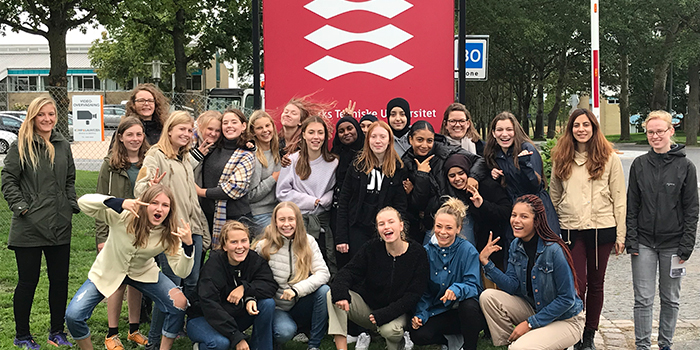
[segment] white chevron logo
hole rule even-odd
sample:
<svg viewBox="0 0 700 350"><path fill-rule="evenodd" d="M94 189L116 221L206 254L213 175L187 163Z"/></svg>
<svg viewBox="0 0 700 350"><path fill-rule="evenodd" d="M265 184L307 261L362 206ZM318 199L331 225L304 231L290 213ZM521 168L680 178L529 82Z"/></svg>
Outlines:
<svg viewBox="0 0 700 350"><path fill-rule="evenodd" d="M367 72L391 80L413 68L413 66L391 55L370 62L357 64L343 61L327 55L326 56L309 65L305 69L318 76L328 81L343 75L356 72Z"/></svg>
<svg viewBox="0 0 700 350"><path fill-rule="evenodd" d="M346 43L357 41L363 41L375 44L384 47L388 49L392 49L413 37L412 35L390 24L385 26L368 32L360 33L354 33L339 29L329 25L325 25L321 28L311 33L304 38L323 48L328 50Z"/></svg>
<svg viewBox="0 0 700 350"><path fill-rule="evenodd" d="M328 19L347 12L356 11L368 11L388 18L392 18L412 7L413 5L404 0L372 0L360 2L355 2L344 0L315 0L303 6L307 9L326 19Z"/></svg>

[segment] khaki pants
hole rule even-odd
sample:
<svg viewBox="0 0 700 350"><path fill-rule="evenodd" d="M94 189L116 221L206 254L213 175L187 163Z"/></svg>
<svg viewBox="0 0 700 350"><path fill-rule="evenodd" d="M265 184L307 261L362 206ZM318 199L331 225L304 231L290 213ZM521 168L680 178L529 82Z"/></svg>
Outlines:
<svg viewBox="0 0 700 350"><path fill-rule="evenodd" d="M367 329L376 329L381 336L385 339L388 350L394 350L398 349L399 344L403 337L404 329L407 319L405 314L383 325L378 327L369 320L369 315L373 312L370 308L364 301L360 295L352 291L349 291L351 298L350 303L349 312L339 309L332 301L331 291L328 291L327 298L327 306L329 314L329 322L328 335L340 335L347 336L347 322L348 318L358 325Z"/></svg>
<svg viewBox="0 0 700 350"><path fill-rule="evenodd" d="M489 327L494 345L501 346L509 344L508 339L515 326L522 322L535 313L531 306L524 299L496 289L486 289L479 297L481 307ZM585 319L584 313L582 312L570 319L555 321L545 326L531 330L509 345L508 350L554 350L567 348L578 342L582 336Z"/></svg>

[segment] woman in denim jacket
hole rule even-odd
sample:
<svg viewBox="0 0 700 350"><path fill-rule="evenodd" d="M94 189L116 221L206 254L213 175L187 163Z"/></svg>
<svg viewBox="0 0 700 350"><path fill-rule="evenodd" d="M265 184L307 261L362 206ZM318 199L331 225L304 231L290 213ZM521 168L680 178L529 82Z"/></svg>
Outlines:
<svg viewBox="0 0 700 350"><path fill-rule="evenodd" d="M501 290L487 289L480 295L480 303L491 333L494 345L498 346L510 344L509 350L520 349L562 349L573 345L581 339L584 324L583 303L577 294L576 281L571 255L564 243L547 224L545 208L541 200L536 195L526 195L516 199L511 215L510 223L516 239L512 242L509 251L508 267L505 273L496 268L489 258L492 253L501 249L491 238L480 254L480 259L487 277L498 285Z"/></svg>

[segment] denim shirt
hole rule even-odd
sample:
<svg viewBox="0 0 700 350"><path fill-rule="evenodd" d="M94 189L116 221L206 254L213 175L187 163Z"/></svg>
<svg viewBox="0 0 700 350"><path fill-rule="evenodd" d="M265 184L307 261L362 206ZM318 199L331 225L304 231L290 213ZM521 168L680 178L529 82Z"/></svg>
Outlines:
<svg viewBox="0 0 700 350"><path fill-rule="evenodd" d="M440 314L453 308L457 302L472 298L478 299L479 294L483 291L479 266L479 253L471 243L459 237L448 247L440 247L434 235L425 247L430 264L430 278L427 289L422 296L416 307L415 315L425 323L429 318ZM450 301L443 303L440 299L448 289L455 293L456 301Z"/></svg>
<svg viewBox="0 0 700 350"><path fill-rule="evenodd" d="M555 321L568 319L580 313L583 309L583 303L577 295L575 287L573 274L560 245L554 242L546 242L540 238L537 248L536 260L529 276L527 276L527 268L528 258L520 238L516 238L511 244L509 253L508 266L505 274L501 271L490 261L483 268L487 277L497 284L499 288L508 293L525 299L535 309L536 313L528 318L528 321L533 328L543 327ZM527 287L526 278L531 278L534 299L527 297Z"/></svg>

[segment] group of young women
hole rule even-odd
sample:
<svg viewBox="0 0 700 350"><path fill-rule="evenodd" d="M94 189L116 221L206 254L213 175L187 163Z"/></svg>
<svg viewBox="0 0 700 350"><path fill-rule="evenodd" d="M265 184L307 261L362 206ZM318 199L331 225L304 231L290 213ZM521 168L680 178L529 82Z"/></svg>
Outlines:
<svg viewBox="0 0 700 350"><path fill-rule="evenodd" d="M322 112L330 106L306 98L292 99L283 109L279 134L269 113L257 110L248 120L239 110L207 111L195 120L188 112L170 112L161 92L149 83L136 87L100 172L97 193L75 199L75 170L69 144L53 127L56 121L55 103L46 97L33 100L17 141L11 147L2 172L2 190L13 214L8 244L15 252L19 276L14 298L17 347L40 349L29 331L29 317L44 252L50 277L51 345L70 345L62 321L81 349L93 349L87 322L97 304L108 296L107 349L124 349L117 331L124 291L128 292L129 320L128 339L150 349L170 349L186 321L187 336L202 349L270 349L306 332L309 349L318 349L325 334L333 335L336 349L348 350L348 319L357 325L351 332L377 331L391 350L418 344L442 344L451 348L475 349L481 330L489 333L495 345L509 345L509 349L594 349L593 340L603 304L603 284L609 253L631 253L635 300L635 331L638 349L649 349L656 268L660 269L661 306L659 348L670 348L678 310L680 278L667 277L672 255L687 261L693 249L698 217L698 197L695 167L672 141L671 116L661 110L650 113L645 124L651 151L633 162L627 194L621 162L589 110L575 110L552 153L553 169L548 189L540 154L512 114L503 111L492 120L486 142L482 142L467 110L459 103L447 107L439 134L425 120L412 123L409 102L399 97L388 102L386 123L370 115L355 121L351 103L336 125L332 150L329 146L332 130ZM97 257L85 281L66 308L72 214L81 211L97 219ZM148 337L138 331L142 295L155 303ZM367 348L370 336L360 335L356 348ZM252 336L243 332L252 325Z"/></svg>

